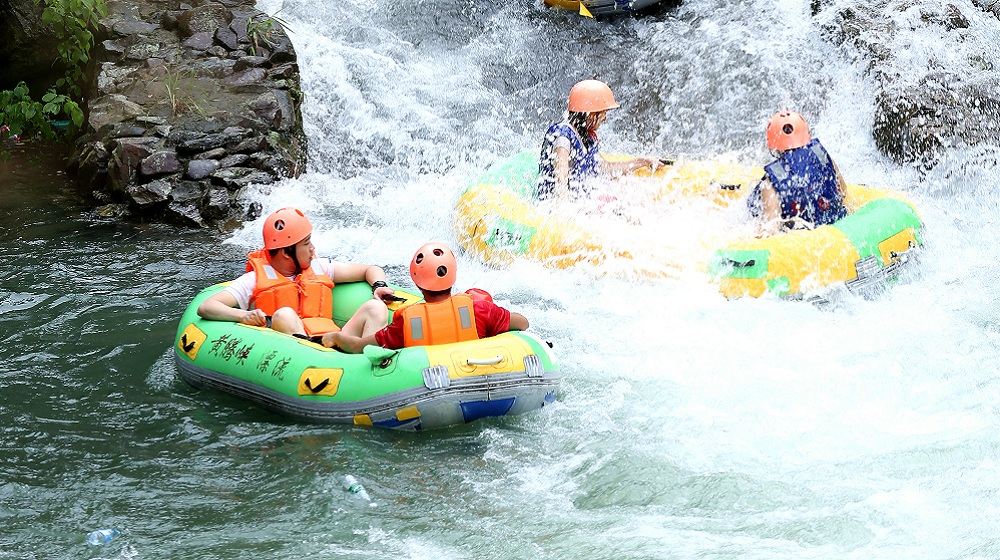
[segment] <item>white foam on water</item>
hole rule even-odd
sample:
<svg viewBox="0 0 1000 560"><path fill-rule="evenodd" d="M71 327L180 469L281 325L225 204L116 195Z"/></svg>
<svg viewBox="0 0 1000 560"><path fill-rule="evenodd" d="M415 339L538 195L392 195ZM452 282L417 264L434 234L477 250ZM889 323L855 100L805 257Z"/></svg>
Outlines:
<svg viewBox="0 0 1000 560"><path fill-rule="evenodd" d="M829 309L773 299L725 301L697 266L719 238L750 231L738 209L721 210L693 201L625 208L634 220L582 206L570 214L634 254L633 263L554 270L523 260L499 271L460 255L459 290L478 285L530 319L533 331L554 343L564 377L560 403L498 427L481 426L477 461L418 466L428 469L456 469L464 482L439 504L386 502L386 528L368 533L375 552L411 558L471 558L487 537L452 540L411 531L403 512L423 511L463 534L489 527L499 557L516 557L528 549L550 558L617 553L615 557L884 558L990 557L998 550L997 465L996 357L1000 354L998 207L993 194L1000 175L992 149L955 150L929 176L878 155L871 134L875 88L861 63L822 38L804 0L759 1L738 6L706 0L685 3L672 18L611 24L619 57L592 56L592 73L621 80L623 107L602 138L606 150L642 153L686 153L695 158L729 154L750 164L764 164L763 123L778 106L803 110L849 179L907 191L921 212L927 243L917 272L872 301L848 296ZM319 253L343 260L398 265L393 280L408 285L404 266L418 245L435 238L454 244L453 203L472 178L521 149L536 149L546 122L528 123L519 108L557 115L561 93L518 86L518 76L497 71L511 55L529 76L578 72L586 63L559 50L572 37L588 55L597 51L601 37L590 24L545 12L528 1L490 16L477 5L459 2L445 9L437 25L425 13L413 24L388 2L309 2L283 7L301 60L311 172L248 196L270 210L293 204L313 217ZM961 52L939 48L931 31L901 32L893 39L900 71L935 57L946 67L964 69L970 53L996 37L989 20L959 1L973 22ZM660 280L640 280L621 269L636 265L679 265ZM249 247L257 243L260 223L250 223L231 240ZM630 130L642 120L657 122L645 143ZM900 23L916 16L916 7L899 13Z"/></svg>

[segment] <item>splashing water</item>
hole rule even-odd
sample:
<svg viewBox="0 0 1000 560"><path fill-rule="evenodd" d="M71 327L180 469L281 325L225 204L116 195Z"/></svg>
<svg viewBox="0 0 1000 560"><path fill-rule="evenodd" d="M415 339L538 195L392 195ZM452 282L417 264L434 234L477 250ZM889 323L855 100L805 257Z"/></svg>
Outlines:
<svg viewBox="0 0 1000 560"><path fill-rule="evenodd" d="M484 429L477 438L486 468L436 464L462 479L455 496L433 498L450 529L427 532L406 523L390 528L358 522L376 550L413 556L461 557L487 549L503 557L565 557L578 554L613 557L975 557L998 552L992 491L1000 479L996 458L995 359L999 354L997 207L990 192L1000 178L994 150L956 151L929 176L891 164L876 152L870 136L874 92L863 66L823 39L805 1L723 3L694 0L651 19L594 23L517 2L486 8L477 3L420 4L412 12L383 2L373 9L305 3L283 8L295 31L307 94L306 119L312 145L313 172L258 197L268 207L297 203L323 218L318 244L343 258L384 263L405 263L412 249L427 239L451 240L451 205L471 178L519 149L535 149L548 122L557 117L570 83L595 74L611 83L623 105L602 133L605 150L706 157L729 154L751 164L763 164L762 123L777 106L792 106L806 113L850 180L888 186L913 195L927 227L928 242L919 273L872 301L847 298L830 311L776 300L723 301L698 273L658 282L633 282L577 269L554 271L525 261L495 272L468 258L461 261L460 287L482 286L531 319L532 329L555 343L566 378L558 407L508 427ZM695 203L641 209L638 228L613 216L581 212L580 219L654 262L694 260L696 252L679 250L713 231L740 226L735 213L711 213ZM934 48L931 37L898 34L918 46L892 63L902 68ZM236 243L253 244L253 226L235 236ZM979 39L994 32L972 27Z"/></svg>
<svg viewBox="0 0 1000 560"><path fill-rule="evenodd" d="M553 342L564 376L559 402L536 414L442 432L411 435L292 424L219 394L191 392L175 381L165 344L180 304L205 277L231 278L239 265L223 265L259 242L259 222L246 225L205 264L192 237L167 241L162 231L107 232L99 257L142 281L137 289L109 288L76 262L94 257L92 234L81 232L39 245L23 232L6 257L23 262L44 247L63 247L66 265L31 269L54 275L52 294L5 288L2 301L8 347L36 349L7 365L2 386L13 398L0 406L13 419L3 448L0 517L10 522L15 550L48 555L55 537L36 528L51 525L70 535L103 522L127 528L134 555L155 557L534 558L991 558L1000 552L995 490L999 482L996 356L1000 355L1000 302L996 146L952 150L930 173L895 165L877 153L870 134L876 86L863 61L821 35L834 10L811 17L810 2L690 0L642 19L595 22L529 2L308 0L282 4L268 0L260 6L288 21L300 59L311 167L304 176L247 195L270 209L294 204L314 218L319 252L341 260L386 264L392 279L407 284L404 267L416 247L432 238L454 243L453 204L464 187L487 167L525 149L537 150L547 124L560 118L566 93L575 80L596 75L610 83L622 104L601 131L605 151L764 163L763 120L785 104L804 112L849 180L904 190L913 198L928 229L919 271L871 301L846 296L830 309L771 299L725 301L694 264L715 236L745 227L737 211L714 211L694 201L642 205L623 195L637 225L613 213L579 211L579 219L655 264L679 262L686 272L657 281L632 281L610 271L552 270L525 260L495 271L463 255L457 289L479 286L530 319L532 331ZM960 69L967 59L933 42L942 38L901 24L891 42L898 53L887 65L901 74L931 56ZM995 25L975 14L959 48L996 58ZM380 507L360 508L343 496L338 476L347 471L361 476ZM87 319L87 308L127 314L123 341L109 345L111 319ZM79 284L64 277L82 278L104 290L102 297L73 295ZM129 356L146 356L137 376L120 364ZM123 242L143 269L113 257ZM81 361L63 369L55 355L69 351ZM903 22L926 2L898 14Z"/></svg>

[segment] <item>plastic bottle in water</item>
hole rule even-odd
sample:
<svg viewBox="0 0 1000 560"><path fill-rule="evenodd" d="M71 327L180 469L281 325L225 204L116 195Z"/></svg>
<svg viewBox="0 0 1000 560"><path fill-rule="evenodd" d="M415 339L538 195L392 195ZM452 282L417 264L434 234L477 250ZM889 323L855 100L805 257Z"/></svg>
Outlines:
<svg viewBox="0 0 1000 560"><path fill-rule="evenodd" d="M113 529L100 529L92 532L87 535L86 542L91 545L102 545L110 543L115 538L121 534L119 530L111 528Z"/></svg>
<svg viewBox="0 0 1000 560"><path fill-rule="evenodd" d="M357 495L366 501L371 503L371 498L361 483L352 475L349 474L343 477L343 486L344 490Z"/></svg>

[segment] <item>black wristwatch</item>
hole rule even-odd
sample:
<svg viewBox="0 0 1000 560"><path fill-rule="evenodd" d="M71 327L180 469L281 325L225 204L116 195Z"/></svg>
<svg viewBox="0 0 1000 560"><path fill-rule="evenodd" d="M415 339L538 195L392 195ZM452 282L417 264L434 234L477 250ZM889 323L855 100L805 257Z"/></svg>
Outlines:
<svg viewBox="0 0 1000 560"><path fill-rule="evenodd" d="M371 284L372 291L374 292L377 288L384 287L388 287L388 284L383 280L377 280Z"/></svg>

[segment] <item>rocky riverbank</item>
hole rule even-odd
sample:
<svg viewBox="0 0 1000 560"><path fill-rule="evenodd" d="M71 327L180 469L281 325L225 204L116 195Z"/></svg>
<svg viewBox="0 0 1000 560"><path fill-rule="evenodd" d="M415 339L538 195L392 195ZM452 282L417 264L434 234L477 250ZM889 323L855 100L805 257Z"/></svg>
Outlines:
<svg viewBox="0 0 1000 560"><path fill-rule="evenodd" d="M247 217L247 209L240 207L240 190L248 185L269 183L283 177L297 176L304 170L307 151L300 110L302 98L295 52L282 21L261 12L246 0L152 0L132 1L110 0L108 15L100 23L83 93L87 120L71 156L71 166L86 189L100 205L99 212L108 216L171 220L197 226L228 227ZM0 55L8 70L7 82L24 79L45 84L47 73L39 69L51 67L52 38L38 34L40 8L30 0L0 0L0 13L11 16L1 24L8 36L18 41L16 49Z"/></svg>
<svg viewBox="0 0 1000 560"><path fill-rule="evenodd" d="M180 2L110 2L110 16L102 21L102 37L95 50L85 135L78 141L72 164L80 179L103 205L99 211L105 214L162 217L198 226L212 225L227 226L247 215L238 202L240 190L252 183L270 183L281 177L297 176L304 170L306 154L300 111L302 97L294 49L281 23L241 1L225 0L194 5Z"/></svg>
<svg viewBox="0 0 1000 560"><path fill-rule="evenodd" d="M1000 134L1000 85L996 80L996 70L984 52L998 48L996 44L976 44L977 38L990 34L974 33L973 29L1000 25L1000 0L972 0L971 4L901 1L897 0L848 4L814 0L813 13L820 21L822 31L828 39L854 53L867 67L878 88L872 134L880 150L900 163L911 162L932 168L943 149L954 146L971 146L996 139ZM915 36L934 37L943 48L929 56L923 52L913 54L914 45L907 43Z"/></svg>

